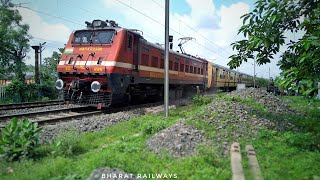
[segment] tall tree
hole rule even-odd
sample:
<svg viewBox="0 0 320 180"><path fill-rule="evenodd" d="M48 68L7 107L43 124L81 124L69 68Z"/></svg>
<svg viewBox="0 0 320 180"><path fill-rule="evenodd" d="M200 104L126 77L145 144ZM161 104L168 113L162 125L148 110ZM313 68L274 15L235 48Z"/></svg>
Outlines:
<svg viewBox="0 0 320 180"><path fill-rule="evenodd" d="M51 57L44 58L44 65L41 73L42 79L43 79L45 83L49 85L54 83L56 81L57 77L57 65L65 48L58 48L58 52L56 51L55 50L51 56Z"/></svg>
<svg viewBox="0 0 320 180"><path fill-rule="evenodd" d="M238 33L242 33L246 39L232 43L233 49L238 50L237 54L230 56L230 61L228 64L232 69L240 66L242 62L246 62L250 59L255 58L259 66L270 62L279 51L281 46L286 45L287 49L282 55L278 64L280 67L284 80L282 84L288 87L294 82L305 80L311 82L314 88L315 81L320 81L320 61L319 57L320 51L320 0L258 0L253 11L242 16L243 24ZM289 32L304 33L303 37L297 41L289 39L289 43L285 44L286 36ZM311 90L309 93L315 89Z"/></svg>
<svg viewBox="0 0 320 180"><path fill-rule="evenodd" d="M29 26L25 24L21 24L22 18L17 9L13 9L15 5L9 0L0 0L0 56L1 64L8 66L8 67L13 66L14 71L16 79L20 81L24 82L24 75L23 70L25 66L24 61L23 63L23 58L25 58L30 46L29 47L29 43L30 35L28 34ZM6 69L3 69L2 65L2 73L4 73Z"/></svg>

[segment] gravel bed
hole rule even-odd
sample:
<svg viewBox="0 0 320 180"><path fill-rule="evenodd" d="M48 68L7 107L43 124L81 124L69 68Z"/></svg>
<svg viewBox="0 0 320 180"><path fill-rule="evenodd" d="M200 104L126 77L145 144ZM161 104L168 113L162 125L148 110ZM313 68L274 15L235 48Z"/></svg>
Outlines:
<svg viewBox="0 0 320 180"><path fill-rule="evenodd" d="M146 141L147 146L154 152L160 155L163 151L167 151L172 155L175 157L181 157L195 154L196 147L201 143L205 142L206 141L203 135L203 132L196 129L191 126L185 124L181 121L178 121L177 123L170 127L160 131Z"/></svg>
<svg viewBox="0 0 320 180"><path fill-rule="evenodd" d="M290 114L296 113L293 109L288 106L287 104L272 93L267 92L266 90L251 88L246 88L248 89L243 89L231 92L230 94L233 96L239 96L243 98L253 98L263 105L271 112L280 114L285 113L292 113Z"/></svg>
<svg viewBox="0 0 320 180"><path fill-rule="evenodd" d="M221 98L217 98L208 106L206 115L202 118L210 123L216 130L216 135L213 141L219 148L223 148L225 153L228 153L230 146L233 142L239 142L243 140L248 141L254 140L260 130L265 128L270 129L277 131L286 131L290 130L294 131L298 131L298 128L296 127L288 121L283 119L274 119L272 120L259 117L249 112L253 112L251 108L239 102L235 101L228 101ZM271 110L278 110L277 113L295 113L279 99L268 93L260 90L252 90L251 88L231 93L233 95L239 95L242 97L252 97L256 98L261 97L260 102L258 98L257 100L261 103L267 101L262 98L268 98L270 102L276 98L276 103L272 103L271 105L262 104L267 106L269 111L274 112ZM263 95L259 95L260 92Z"/></svg>
<svg viewBox="0 0 320 180"><path fill-rule="evenodd" d="M95 115L88 117L83 117L74 119L70 121L61 122L51 125L50 124L42 126L43 129L41 133L41 142L50 142L60 131L64 129L68 129L72 128L77 130L80 132L96 131L101 130L107 127L117 124L117 123L126 121L133 117L141 116L147 113L158 113L163 110L163 105L160 106L140 108L130 110L126 111L109 114L105 114ZM177 106L183 105L187 103L187 100L178 100L171 103L176 105L169 106L174 109Z"/></svg>
<svg viewBox="0 0 320 180"><path fill-rule="evenodd" d="M62 104L62 105L45 106L41 107L28 108L20 109L6 110L2 110L0 111L0 115L8 115L17 114L33 112L49 110L53 110L66 108L81 107L82 105L69 104L69 105Z"/></svg>
<svg viewBox="0 0 320 180"><path fill-rule="evenodd" d="M77 130L80 132L97 131L121 122L126 121L131 118L134 117L145 114L143 109L134 109L136 110L131 110L127 111L114 113L110 114L105 114L95 115L88 117L83 117L64 122L62 121L59 123L52 125L46 125L42 126L43 129L41 133L41 140L45 142L50 142L59 132L60 131L64 129L68 129L72 128Z"/></svg>

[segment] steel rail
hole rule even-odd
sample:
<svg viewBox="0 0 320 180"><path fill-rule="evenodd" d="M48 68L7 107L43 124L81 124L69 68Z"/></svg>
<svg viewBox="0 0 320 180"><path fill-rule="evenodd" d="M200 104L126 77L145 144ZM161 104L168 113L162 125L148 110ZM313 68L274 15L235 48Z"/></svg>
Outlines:
<svg viewBox="0 0 320 180"><path fill-rule="evenodd" d="M51 100L53 101L37 102L33 102L21 103L5 104L0 104L0 110L8 110L19 109L30 108L39 107L55 105L64 104L64 101L58 100Z"/></svg>

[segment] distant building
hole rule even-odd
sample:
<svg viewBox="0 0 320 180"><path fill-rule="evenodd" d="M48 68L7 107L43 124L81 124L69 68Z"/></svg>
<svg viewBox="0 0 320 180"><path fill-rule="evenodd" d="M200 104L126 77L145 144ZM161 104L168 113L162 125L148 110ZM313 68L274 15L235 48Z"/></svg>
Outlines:
<svg viewBox="0 0 320 180"><path fill-rule="evenodd" d="M26 72L25 75L25 82L29 84L30 83L34 83L34 72ZM3 86L10 84L12 81L11 77L9 80L9 78L7 79L0 79L0 85ZM12 75L14 75L13 72Z"/></svg>

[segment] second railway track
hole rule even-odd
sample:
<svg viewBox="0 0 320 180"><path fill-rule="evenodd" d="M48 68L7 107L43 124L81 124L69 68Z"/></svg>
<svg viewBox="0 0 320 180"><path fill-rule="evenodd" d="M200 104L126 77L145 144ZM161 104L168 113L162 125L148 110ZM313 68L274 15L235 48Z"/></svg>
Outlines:
<svg viewBox="0 0 320 180"><path fill-rule="evenodd" d="M7 115L1 115L0 118L0 127L3 127L6 122L13 118L24 119L22 118L27 118L31 121L33 122L37 122L38 124L49 123L57 122L57 121L70 119L75 118L103 113L103 111L95 110L88 109L88 107L74 107L72 108L67 108L51 110L40 111L24 113Z"/></svg>
<svg viewBox="0 0 320 180"><path fill-rule="evenodd" d="M6 104L1 104L0 107L0 111L7 110L22 109L27 108L31 108L47 106L58 105L64 104L64 101L58 100L51 100L53 101L37 102L32 102L22 103Z"/></svg>
<svg viewBox="0 0 320 180"><path fill-rule="evenodd" d="M155 103L150 103L124 107L111 108L106 110L97 110L86 106L78 107L67 108L51 110L40 111L24 113L15 114L7 115L0 115L0 128L3 128L4 126L10 119L15 118L21 119L28 118L31 122L35 122L39 124L39 125L58 122L60 121L69 120L82 117L96 115L106 113L113 113L122 111L126 111L138 108L157 106L162 104L162 102L157 102Z"/></svg>

